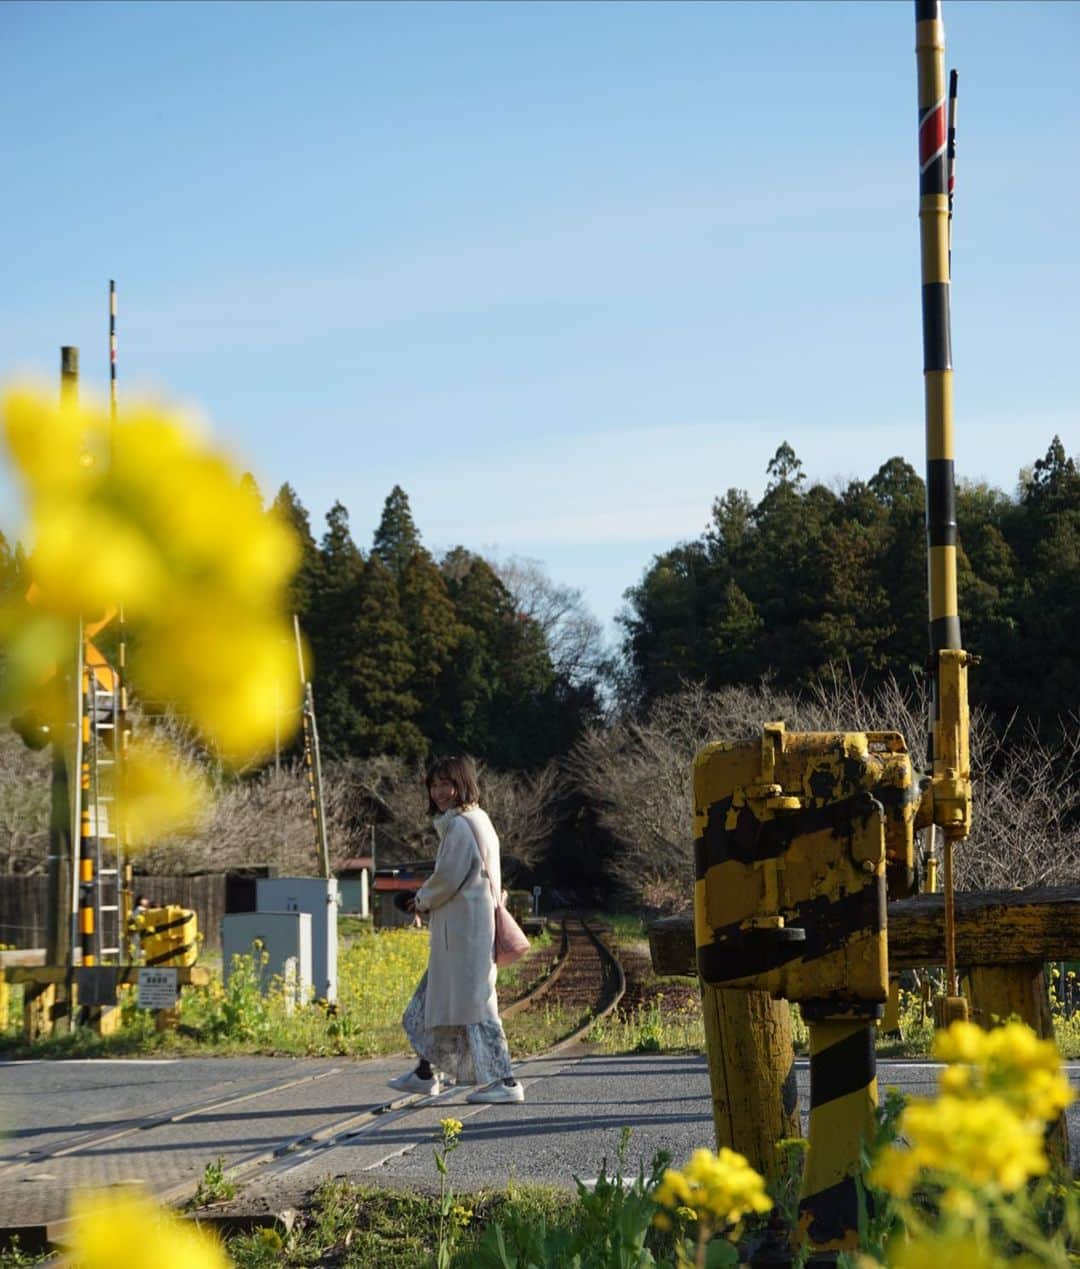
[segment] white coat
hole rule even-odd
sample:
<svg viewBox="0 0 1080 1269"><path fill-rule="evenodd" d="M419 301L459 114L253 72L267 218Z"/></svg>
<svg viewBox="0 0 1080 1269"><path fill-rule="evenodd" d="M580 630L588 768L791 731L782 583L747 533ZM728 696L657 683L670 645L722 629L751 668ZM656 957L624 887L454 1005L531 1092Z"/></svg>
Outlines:
<svg viewBox="0 0 1080 1269"><path fill-rule="evenodd" d="M425 1012L426 1027L464 1025L498 1019L494 957L494 895L501 893L501 872L498 836L486 812L477 806L437 818L435 827L444 829L432 876L416 894L416 908L430 912L430 944Z"/></svg>

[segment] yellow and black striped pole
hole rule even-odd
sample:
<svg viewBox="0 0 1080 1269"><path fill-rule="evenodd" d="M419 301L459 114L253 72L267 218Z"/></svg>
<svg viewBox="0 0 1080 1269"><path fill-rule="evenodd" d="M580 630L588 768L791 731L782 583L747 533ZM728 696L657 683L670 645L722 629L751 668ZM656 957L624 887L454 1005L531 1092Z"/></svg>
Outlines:
<svg viewBox="0 0 1080 1269"><path fill-rule="evenodd" d="M953 447L952 370L950 321L949 212L946 97L944 77L944 39L939 0L916 0L919 97L919 212L921 233L923 357L925 396L927 475L927 528L929 555L930 639L931 652L961 648L957 603L955 489Z"/></svg>
<svg viewBox="0 0 1080 1269"><path fill-rule="evenodd" d="M812 1247L810 1263L833 1263L840 1251L854 1252L858 1249L859 1201L857 1177L861 1170L863 1147L872 1134L877 1095L875 1038L876 1029L872 1018L814 1017L815 1010L802 1005L810 1030L810 1076L809 1149L799 1205L799 1233Z"/></svg>
<svg viewBox="0 0 1080 1269"><path fill-rule="evenodd" d="M126 619L122 603L117 614L116 683L116 715L113 745L116 776L114 789L115 839L118 869L122 868L123 884L119 888L119 932L126 929L133 902L130 865L126 861L128 841L127 806L127 760L131 733L128 713ZM110 473L115 469L117 438L118 394L117 295L115 280L109 279L109 337Z"/></svg>
<svg viewBox="0 0 1080 1269"><path fill-rule="evenodd" d="M80 776L81 797L80 802L79 907L79 933L82 965L89 966L95 965L95 867L96 843L92 821L91 803L96 799L91 780L91 759L96 737L92 729L88 703L93 701L94 671L84 661L80 680L82 687L80 721L82 740L82 758ZM96 803L92 815L97 816Z"/></svg>
<svg viewBox="0 0 1080 1269"><path fill-rule="evenodd" d="M929 636L933 691L929 754L932 766L932 822L943 827L946 969L946 1001L940 1020L963 1016L966 1010L957 990L952 882L952 844L969 833L971 814L971 791L968 747L967 655L962 649L957 590L957 534L954 456L950 294L951 215L952 201L950 174L955 154L955 137L950 145L950 114L955 127L955 96L950 107L945 80L944 33L939 0L916 0L916 46L918 73L919 210L921 250L923 351L926 427Z"/></svg>
<svg viewBox="0 0 1080 1269"><path fill-rule="evenodd" d="M109 287L109 352L110 374L110 458L112 457L111 449L115 442L113 433L115 429L117 410L117 340L116 331L117 299L115 281L110 278Z"/></svg>
<svg viewBox="0 0 1080 1269"><path fill-rule="evenodd" d="M320 751L312 686L306 674L304 651L298 615L294 614L293 618L300 679L303 694L302 717L305 762L308 778L309 796L317 849L324 878L330 879L331 874L323 792Z"/></svg>

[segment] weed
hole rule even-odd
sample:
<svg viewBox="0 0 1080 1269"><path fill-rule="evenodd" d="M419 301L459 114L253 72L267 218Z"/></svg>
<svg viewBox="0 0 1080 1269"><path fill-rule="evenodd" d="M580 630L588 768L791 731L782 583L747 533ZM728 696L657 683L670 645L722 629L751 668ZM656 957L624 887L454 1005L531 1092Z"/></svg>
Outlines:
<svg viewBox="0 0 1080 1269"><path fill-rule="evenodd" d="M459 1204L455 1210L453 1202L453 1191L449 1184L448 1158L457 1147L463 1126L459 1120L445 1117L440 1123L440 1141L442 1149L434 1148L433 1152L436 1165L440 1175L439 1226L436 1260L436 1269L449 1269L457 1229L467 1224L468 1218L462 1219L466 1209ZM462 1214L452 1219L452 1211Z"/></svg>
<svg viewBox="0 0 1080 1269"><path fill-rule="evenodd" d="M47 1253L36 1254L28 1252L22 1250L18 1235L14 1235L6 1248L0 1249L0 1269L26 1269L26 1267L39 1265L44 1263L51 1258Z"/></svg>
<svg viewBox="0 0 1080 1269"><path fill-rule="evenodd" d="M217 1203L228 1202L236 1196L237 1186L227 1175L223 1156L219 1156L216 1160L206 1164L203 1175L194 1194L186 1206L190 1209L197 1209Z"/></svg>
<svg viewBox="0 0 1080 1269"><path fill-rule="evenodd" d="M627 1014L616 1010L606 1018L598 1020L590 1030L589 1038L603 1053L702 1052L704 1047L704 1031L699 997L692 996L671 1006L666 1005L664 993L657 993L652 999L637 1006Z"/></svg>

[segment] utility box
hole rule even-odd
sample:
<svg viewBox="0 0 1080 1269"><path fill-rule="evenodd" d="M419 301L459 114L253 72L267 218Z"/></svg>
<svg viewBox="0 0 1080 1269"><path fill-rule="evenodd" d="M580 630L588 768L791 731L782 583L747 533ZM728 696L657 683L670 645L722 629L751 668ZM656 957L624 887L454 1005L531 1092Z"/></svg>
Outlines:
<svg viewBox="0 0 1080 1269"><path fill-rule="evenodd" d="M289 997L295 1002L302 1003L310 998L313 986L312 965L312 919L307 912L293 911L289 912L261 912L228 914L222 920L221 926L225 982L230 978L234 956L251 954L256 940L261 944L266 959L261 968L262 988L265 992L274 978L280 978L285 984Z"/></svg>
<svg viewBox="0 0 1080 1269"><path fill-rule="evenodd" d="M345 860L336 872L339 888L339 906L341 914L352 914L366 919L371 917L370 891L373 868L373 859L369 856L359 856Z"/></svg>
<svg viewBox="0 0 1080 1269"><path fill-rule="evenodd" d="M337 980L337 921L339 897L337 880L333 878L269 878L257 880L257 908L259 914L299 912L308 914L311 919L312 978L315 997L328 1003L336 1002Z"/></svg>

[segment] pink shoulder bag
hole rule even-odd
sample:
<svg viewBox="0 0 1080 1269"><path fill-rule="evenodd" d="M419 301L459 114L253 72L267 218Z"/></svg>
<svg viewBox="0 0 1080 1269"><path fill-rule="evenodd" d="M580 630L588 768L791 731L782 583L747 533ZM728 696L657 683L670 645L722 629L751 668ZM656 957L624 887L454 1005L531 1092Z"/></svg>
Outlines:
<svg viewBox="0 0 1080 1269"><path fill-rule="evenodd" d="M496 966L501 967L514 963L527 951L530 945L527 937L513 916L502 901L501 896L497 895L475 830L470 822L469 824L481 863L487 872L494 905L494 935L493 958Z"/></svg>

